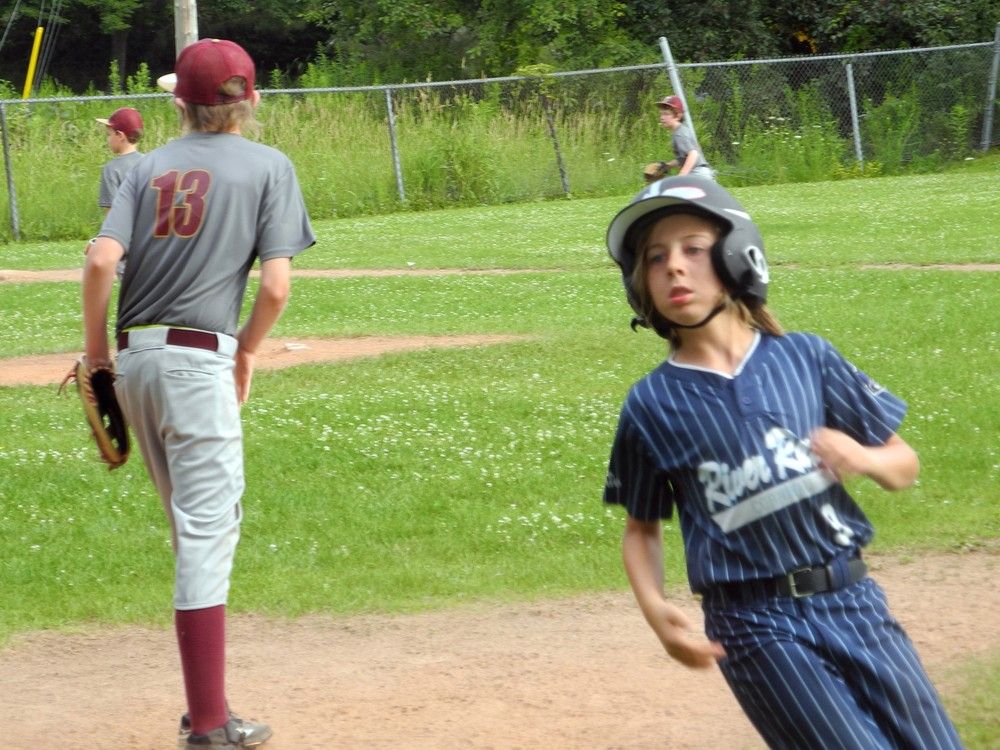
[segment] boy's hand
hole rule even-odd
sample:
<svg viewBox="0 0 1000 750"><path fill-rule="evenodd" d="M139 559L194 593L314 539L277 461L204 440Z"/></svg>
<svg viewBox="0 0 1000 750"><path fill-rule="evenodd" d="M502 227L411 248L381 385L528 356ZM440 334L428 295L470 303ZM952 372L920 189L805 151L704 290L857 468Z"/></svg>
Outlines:
<svg viewBox="0 0 1000 750"><path fill-rule="evenodd" d="M810 444L812 451L819 461L819 468L839 483L853 476L870 474L871 470L871 462L868 449L843 432L824 427L814 431L810 437Z"/></svg>
<svg viewBox="0 0 1000 750"><path fill-rule="evenodd" d="M719 642L706 640L694 632L689 618L676 606L665 601L656 614L655 620L651 624L669 656L690 668L701 669L709 668L727 655Z"/></svg>
<svg viewBox="0 0 1000 750"><path fill-rule="evenodd" d="M235 365L234 376L236 387L238 403L241 405L245 403L249 397L254 367L255 355L241 347L237 349L235 357Z"/></svg>

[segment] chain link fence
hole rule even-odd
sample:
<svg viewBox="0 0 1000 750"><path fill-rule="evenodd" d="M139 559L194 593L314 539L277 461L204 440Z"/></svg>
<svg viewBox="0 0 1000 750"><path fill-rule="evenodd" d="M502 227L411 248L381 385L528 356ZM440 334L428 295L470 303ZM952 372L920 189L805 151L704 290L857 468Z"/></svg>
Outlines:
<svg viewBox="0 0 1000 750"><path fill-rule="evenodd" d="M261 140L286 152L295 163L312 216L317 219L451 206L491 204L575 196L619 195L640 188L642 164L671 157L669 133L660 127L655 102L670 91L683 95L702 147L724 185L814 180L930 169L986 151L1000 141L995 115L1000 25L993 42L888 52L675 65L663 39L664 63L658 64L464 81L415 83L386 86L262 90ZM101 164L108 158L103 133L92 121L123 105L140 107L148 126L140 148L146 152L176 135L177 122L164 94L138 93L131 95L0 100L0 121L7 190L0 203L10 217L9 239L88 237L99 222L95 198Z"/></svg>

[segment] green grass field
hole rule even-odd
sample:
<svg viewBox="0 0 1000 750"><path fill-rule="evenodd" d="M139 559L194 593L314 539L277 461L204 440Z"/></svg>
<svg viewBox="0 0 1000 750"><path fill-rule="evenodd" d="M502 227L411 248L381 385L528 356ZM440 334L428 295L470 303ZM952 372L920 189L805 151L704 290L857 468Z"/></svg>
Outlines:
<svg viewBox="0 0 1000 750"><path fill-rule="evenodd" d="M622 512L602 507L601 490L619 405L628 387L661 359L666 349L652 333L631 333L620 277L602 249L604 228L627 198L548 202L329 221L316 225L320 243L296 260L296 268L529 268L520 274L296 279L289 309L274 333L285 337L516 332L531 337L522 342L476 349L431 351L257 373L244 415L247 461L244 534L234 575L231 611L280 615L411 611L471 600L518 600L627 587L619 556ZM854 362L908 401L911 412L901 432L921 454L923 470L917 487L891 496L867 482L851 486L877 527L874 549L914 553L969 548L1000 536L1000 444L1000 312L1000 274L988 271L870 270L864 264L1000 263L1000 199L994 171L960 170L955 173L736 190L762 227L772 265L771 306L788 329L812 330L827 337ZM0 388L0 572L0 643L25 630L100 624L168 622L172 566L168 527L138 456L111 474L99 464L74 398L57 398L54 387ZM67 366L82 343L77 283L0 285L0 357L67 351ZM0 269L78 268L82 245L63 242L0 246ZM969 664L969 689L956 708L1000 704L1000 684ZM667 524L667 580L684 582L678 530ZM986 748L1000 741L1000 730L969 713L963 722L976 722Z"/></svg>

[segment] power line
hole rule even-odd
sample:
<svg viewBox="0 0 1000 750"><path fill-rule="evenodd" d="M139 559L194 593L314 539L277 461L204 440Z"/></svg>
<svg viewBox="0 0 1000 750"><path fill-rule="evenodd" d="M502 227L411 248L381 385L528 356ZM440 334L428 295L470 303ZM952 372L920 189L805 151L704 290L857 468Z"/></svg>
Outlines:
<svg viewBox="0 0 1000 750"><path fill-rule="evenodd" d="M9 18L4 32L2 38L0 38L0 51L1 51L11 28L17 16L21 0L17 0Z"/></svg>
<svg viewBox="0 0 1000 750"><path fill-rule="evenodd" d="M46 73L54 51L58 37L62 27L59 16L63 0L54 0L49 13L49 34L43 39L43 48L39 65L36 74L34 83L36 90L39 89Z"/></svg>

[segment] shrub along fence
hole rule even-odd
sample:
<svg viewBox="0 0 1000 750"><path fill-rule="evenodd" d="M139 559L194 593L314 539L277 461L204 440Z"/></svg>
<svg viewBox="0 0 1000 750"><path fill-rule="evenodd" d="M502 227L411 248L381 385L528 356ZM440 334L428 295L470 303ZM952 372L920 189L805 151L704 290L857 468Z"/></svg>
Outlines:
<svg viewBox="0 0 1000 750"><path fill-rule="evenodd" d="M317 219L461 205L477 205L551 198L621 194L641 186L640 166L650 160L671 158L668 133L659 127L655 101L674 90L684 96L705 153L726 185L816 180L933 169L946 162L966 158L1000 142L995 115L1000 26L993 42L861 54L675 64L663 39L664 63L555 73L540 66L504 78L359 87L282 88L276 73L262 93L260 140L286 152L295 163L312 216ZM91 236L100 222L97 189L101 165L108 159L103 128L93 121L120 106L136 106L142 113L147 127L139 148L145 152L176 136L178 124L167 94L156 93L144 65L120 95L0 98L0 124L7 189L0 204L11 222L0 228L0 239L70 239Z"/></svg>

